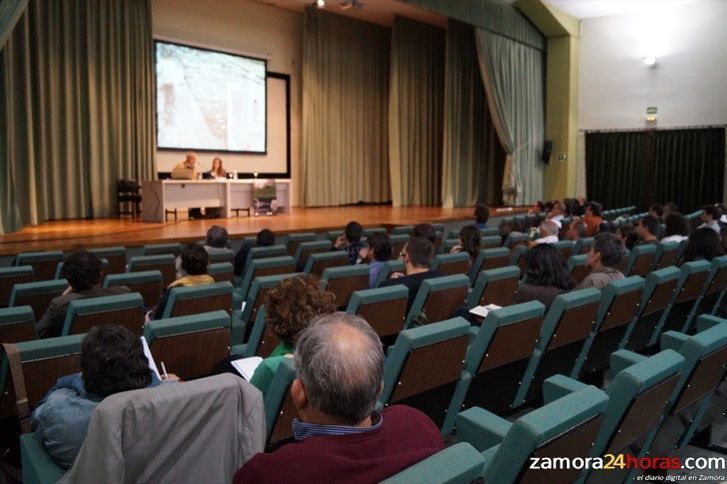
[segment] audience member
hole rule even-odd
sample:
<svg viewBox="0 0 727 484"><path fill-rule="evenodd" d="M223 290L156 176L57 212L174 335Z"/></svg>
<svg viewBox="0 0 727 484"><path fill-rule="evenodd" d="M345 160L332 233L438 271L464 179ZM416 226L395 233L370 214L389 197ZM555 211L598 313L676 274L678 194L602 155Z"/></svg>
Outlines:
<svg viewBox="0 0 727 484"><path fill-rule="evenodd" d="M469 256L469 266L471 267L478 256L480 251L481 241L481 234L479 228L475 225L465 225L460 231L460 243L451 248L451 253L466 252Z"/></svg>
<svg viewBox="0 0 727 484"><path fill-rule="evenodd" d="M600 225L602 221L602 207L599 203L595 202L590 202L586 205L585 214L583 220L586 225L587 229L587 236L593 236L597 232Z"/></svg>
<svg viewBox="0 0 727 484"><path fill-rule="evenodd" d="M174 167L173 171L182 170L192 170L192 179L195 180L201 178L201 174L197 165L197 160L196 153L192 151L188 151L185 156L185 160L179 163ZM204 218L200 207L188 208L188 215L189 219L195 219Z"/></svg>
<svg viewBox="0 0 727 484"><path fill-rule="evenodd" d="M390 239L388 235L376 233L367 238L367 245L359 251L359 258L365 263L369 264L369 288L375 288L380 273L385 263L391 259L392 247Z"/></svg>
<svg viewBox="0 0 727 484"><path fill-rule="evenodd" d="M567 240L576 241L581 239L587 237L587 229L585 224L582 220L578 219L573 219L568 225L565 232L564 237Z"/></svg>
<svg viewBox="0 0 727 484"><path fill-rule="evenodd" d="M618 236L620 241L622 245L625 249L630 250L636 245L639 239L639 236L633 224L626 223L619 226L618 231Z"/></svg>
<svg viewBox="0 0 727 484"><path fill-rule="evenodd" d="M124 286L119 286L104 288L99 286L103 279L102 264L100 259L92 253L84 250L80 250L71 253L66 256L63 264L61 276L69 282L69 287L59 296L52 299L47 309L36 326L39 338L47 338L61 336L68 306L72 300L92 298L129 293L129 289Z"/></svg>
<svg viewBox="0 0 727 484"><path fill-rule="evenodd" d="M586 197L580 196L575 199L576 202L573 215L581 217L585 215L586 211L586 204L587 202Z"/></svg>
<svg viewBox="0 0 727 484"><path fill-rule="evenodd" d="M385 287L402 284L409 289L407 310L410 308L423 281L427 279L442 276L440 272L430 270L430 266L434 255L434 246L432 242L425 238L421 237L413 237L405 246L400 255L404 262L405 266L405 275L398 273L392 274L391 278L381 283L379 287Z"/></svg>
<svg viewBox="0 0 727 484"><path fill-rule="evenodd" d="M663 207L659 204L652 204L649 208L648 212L650 216L655 218L659 220L661 220L664 215L664 207Z"/></svg>
<svg viewBox="0 0 727 484"><path fill-rule="evenodd" d="M348 251L347 252L350 264L354 264L357 262L360 249L363 247L361 240L363 233L363 227L357 222L351 220L346 226L342 235L337 238L334 244L335 248Z"/></svg>
<svg viewBox="0 0 727 484"><path fill-rule="evenodd" d="M664 225L665 225L663 237L660 242L681 242L687 239L689 234L689 225L688 221L684 216L677 212L666 213L664 217Z"/></svg>
<svg viewBox="0 0 727 484"><path fill-rule="evenodd" d="M657 244L658 240L657 236L659 229L660 223L659 219L654 216L649 215L642 218L636 228L636 231L639 237L639 244Z"/></svg>
<svg viewBox="0 0 727 484"><path fill-rule="evenodd" d="M276 371L283 357L292 357L295 344L301 332L319 316L336 311L336 303L334 294L328 291L321 291L317 279L312 276L306 276L286 278L268 292L263 301L266 313L266 324L273 329L280 342L271 353L256 369L250 382L259 389L265 396Z"/></svg>
<svg viewBox="0 0 727 484"><path fill-rule="evenodd" d="M246 261L250 250L254 246L245 240L235 256L234 263L234 270L236 275L242 277L244 273ZM275 235L270 229L263 229L257 233L255 247L263 247L275 245Z"/></svg>
<svg viewBox="0 0 727 484"><path fill-rule="evenodd" d="M38 433L48 452L57 464L65 468L71 467L84 441L92 412L105 397L119 392L157 386L160 382L149 367L148 361L143 351L141 339L122 326L114 325L94 326L83 339L80 360L81 372L59 378L56 383L39 403L31 416L31 425Z"/></svg>
<svg viewBox="0 0 727 484"><path fill-rule="evenodd" d="M668 202L664 204L664 216L671 214L669 213L674 213L679 214L680 210L679 206L672 202Z"/></svg>
<svg viewBox="0 0 727 484"><path fill-rule="evenodd" d="M564 204L559 201L555 201L553 205L552 209L549 214L548 219L556 224L559 231L562 227L562 222L565 216L566 209Z"/></svg>
<svg viewBox="0 0 727 484"><path fill-rule="evenodd" d="M182 270L185 275L171 283L164 291L159 302L153 310L149 311L148 315L154 320L162 318L166 307L171 290L176 287L186 287L210 284L216 282L208 273L208 267L209 257L207 251L198 243L187 244L183 249L180 256Z"/></svg>
<svg viewBox="0 0 727 484"><path fill-rule="evenodd" d="M206 239L204 247L209 253L211 249L229 249L229 236L227 231L225 228L218 225L214 225L209 228L206 234Z"/></svg>
<svg viewBox="0 0 727 484"><path fill-rule="evenodd" d="M570 198L566 198L563 202L564 203L565 211L565 215L569 217L571 217L575 215L575 211L576 205L577 203L575 199Z"/></svg>
<svg viewBox="0 0 727 484"><path fill-rule="evenodd" d="M538 233L540 237L528 243L530 247L541 244L549 244L553 243L558 242L558 232L559 230L557 224L551 220L547 219L542 221L538 228Z"/></svg>
<svg viewBox="0 0 727 484"><path fill-rule="evenodd" d="M234 484L272 482L378 482L445 448L439 429L420 411L401 405L392 405L379 412L374 410L382 388L384 356L379 337L363 319L354 315L335 313L323 317L302 332L296 345L295 358L297 377L289 391L298 415L293 424L294 443L287 444L272 453L257 454L235 474Z"/></svg>
<svg viewBox="0 0 727 484"><path fill-rule="evenodd" d="M703 207L702 212L700 218L703 223L697 228L702 228L706 227L712 229L719 235L720 231L719 220L721 216L721 213L718 207L711 205L707 205Z"/></svg>
<svg viewBox="0 0 727 484"><path fill-rule="evenodd" d="M423 223L417 224L413 227L412 237L421 237L425 238L431 242L436 245L437 234L434 228L431 224L427 223Z"/></svg>
<svg viewBox="0 0 727 484"><path fill-rule="evenodd" d="M604 287L610 282L616 280L623 279L624 275L618 269L624 255L624 249L617 236L609 233L604 233L595 235L593 245L587 256L587 265L593 269L591 271L578 286L578 289L593 287L600 289Z"/></svg>
<svg viewBox="0 0 727 484"><path fill-rule="evenodd" d="M725 255L721 245L721 238L718 232L716 232L709 226L699 228L690 235L686 246L681 256L680 263L688 262L698 260L703 260L710 261L715 257Z"/></svg>
<svg viewBox="0 0 727 484"><path fill-rule="evenodd" d="M473 217L475 221L475 225L481 230L487 228L487 223L489 219L490 215L489 209L486 205L482 204L478 204L474 210Z"/></svg>
<svg viewBox="0 0 727 484"><path fill-rule="evenodd" d="M535 246L526 254L527 266L524 281L519 285L518 292L515 298L515 303L519 303L534 300L539 301L549 308L554 298L558 295L573 289L575 285L574 280L567 270L560 252L547 242Z"/></svg>
<svg viewBox="0 0 727 484"><path fill-rule="evenodd" d="M545 212L545 205L543 201L538 201L534 203L532 207L528 209L528 214L539 214Z"/></svg>

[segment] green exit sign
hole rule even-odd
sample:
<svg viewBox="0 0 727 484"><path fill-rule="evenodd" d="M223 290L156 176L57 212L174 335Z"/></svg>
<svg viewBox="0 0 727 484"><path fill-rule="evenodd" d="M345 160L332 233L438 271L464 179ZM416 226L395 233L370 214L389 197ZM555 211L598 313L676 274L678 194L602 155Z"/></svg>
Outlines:
<svg viewBox="0 0 727 484"><path fill-rule="evenodd" d="M647 107L646 114L649 115L656 115L657 113L657 107Z"/></svg>

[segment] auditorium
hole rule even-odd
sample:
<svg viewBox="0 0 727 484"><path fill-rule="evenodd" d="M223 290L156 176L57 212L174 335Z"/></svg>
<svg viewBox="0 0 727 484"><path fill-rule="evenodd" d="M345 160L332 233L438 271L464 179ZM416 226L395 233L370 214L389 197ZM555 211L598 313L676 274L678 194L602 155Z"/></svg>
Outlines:
<svg viewBox="0 0 727 484"><path fill-rule="evenodd" d="M727 481L727 28L727 0L0 0L0 484L139 483L596 483Z"/></svg>

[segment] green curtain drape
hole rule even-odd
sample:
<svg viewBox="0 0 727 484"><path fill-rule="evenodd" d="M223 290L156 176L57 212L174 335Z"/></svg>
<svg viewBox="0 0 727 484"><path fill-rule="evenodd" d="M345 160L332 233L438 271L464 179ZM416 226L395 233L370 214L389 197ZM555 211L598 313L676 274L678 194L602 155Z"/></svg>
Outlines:
<svg viewBox="0 0 727 484"><path fill-rule="evenodd" d="M17 212L23 224L36 224L48 219L109 216L115 209L115 178L145 179L154 177L154 99L151 9L149 0L108 0L101 2L78 0L32 0L0 56L0 96L5 98L0 127L5 142L3 153L9 164L9 177L0 183L12 185L12 196L1 195L13 205L3 209L2 231L18 230Z"/></svg>
<svg viewBox="0 0 727 484"><path fill-rule="evenodd" d="M615 208L634 204L643 208L645 183L644 163L646 148L646 137L644 132L603 132L599 133L587 133L585 146L586 152L586 186L588 199L600 202L606 208Z"/></svg>
<svg viewBox="0 0 727 484"><path fill-rule="evenodd" d="M654 147L653 178L655 182L654 200L662 203L670 200L680 206L685 213L698 209L704 205L723 201L723 189L725 154L725 128L706 128L701 129L661 130L655 132Z"/></svg>
<svg viewBox="0 0 727 484"><path fill-rule="evenodd" d="M389 107L389 164L392 202L394 206L422 205L436 205L440 203L442 158L444 71L445 30L396 16L392 31Z"/></svg>
<svg viewBox="0 0 727 484"><path fill-rule="evenodd" d="M503 182L503 190L511 203L518 205L526 205L542 199L544 168L541 159L544 136L544 70L543 53L537 49L481 28L476 28L477 55L490 109L500 140L508 155ZM514 193L514 198L509 193Z"/></svg>
<svg viewBox="0 0 727 484"><path fill-rule="evenodd" d="M1 50L9 38L16 24L26 9L29 0L0 0L0 48Z"/></svg>
<svg viewBox="0 0 727 484"><path fill-rule="evenodd" d="M301 202L303 206L326 206L365 202L381 202L390 200L388 161L388 104L390 29L346 18L314 9L307 9L304 15L303 58L303 142L303 154L301 162L302 190Z"/></svg>

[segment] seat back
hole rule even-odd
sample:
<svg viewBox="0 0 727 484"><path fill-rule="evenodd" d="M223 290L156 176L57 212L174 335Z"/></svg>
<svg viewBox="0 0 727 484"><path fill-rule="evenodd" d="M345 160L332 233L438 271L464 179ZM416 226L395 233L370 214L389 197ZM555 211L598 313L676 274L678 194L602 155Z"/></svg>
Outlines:
<svg viewBox="0 0 727 484"><path fill-rule="evenodd" d="M215 282L225 282L234 283L234 267L232 263L228 262L219 262L217 263L212 263L208 265L208 274L214 278Z"/></svg>
<svg viewBox="0 0 727 484"><path fill-rule="evenodd" d="M80 358L82 335L70 336L14 343L3 344L3 354L0 360L0 389L4 389L0 395L0 417L17 416L20 420L24 433L30 430L29 422L26 420L42 398L61 376L72 374L80 371ZM18 364L11 364L14 360Z"/></svg>
<svg viewBox="0 0 727 484"><path fill-rule="evenodd" d="M67 310L62 336L87 333L92 327L111 323L123 326L135 334L142 336L145 318L145 308L142 296L137 293L131 293L103 297L71 300Z"/></svg>
<svg viewBox="0 0 727 484"><path fill-rule="evenodd" d="M587 254L590 250L593 243L594 237L584 237L574 242L574 245L572 253L574 255Z"/></svg>
<svg viewBox="0 0 727 484"><path fill-rule="evenodd" d="M144 335L149 345L150 350L156 362L163 362L166 368L176 374L184 381L211 375L219 365L229 356L230 338L230 315L224 311L215 311L206 313L152 321L148 322L144 328Z"/></svg>
<svg viewBox="0 0 727 484"><path fill-rule="evenodd" d="M464 402L464 409L477 405L500 415L511 413L513 403L529 361L534 354L545 315L545 306L536 300L495 310L489 313L468 350L465 362L465 370L474 377Z"/></svg>
<svg viewBox="0 0 727 484"><path fill-rule="evenodd" d="M518 267L520 272L521 276L524 276L527 270L529 248L526 244L521 244L514 247L511 252L510 261L510 265Z"/></svg>
<svg viewBox="0 0 727 484"><path fill-rule="evenodd" d="M270 276L264 276L254 279L245 299L244 307L242 311L241 318L243 324L249 324L250 321L254 321L258 310L264 299L267 292L277 285L281 281L286 278L296 276L300 273L294 273L292 274L282 274ZM246 338L250 330L246 330Z"/></svg>
<svg viewBox="0 0 727 484"><path fill-rule="evenodd" d="M483 465L485 461L481 454L476 449L466 442L461 442L450 446L422 460L402 471L382 481L382 484L409 484L413 482L435 482L441 484L454 484L474 482L480 477Z"/></svg>
<svg viewBox="0 0 727 484"><path fill-rule="evenodd" d="M677 242L662 242L657 245L657 251L655 257L655 262L653 267L653 271L674 265L680 250L680 244Z"/></svg>
<svg viewBox="0 0 727 484"><path fill-rule="evenodd" d="M637 275L644 277L650 273L656 259L657 248L656 244L645 244L643 245L635 246L630 252L627 267L623 274L628 276L633 275Z"/></svg>
<svg viewBox="0 0 727 484"><path fill-rule="evenodd" d="M294 258L296 262L296 271L302 271L305 267L311 254L331 251L334 245L328 240L322 240L318 241L303 242L299 243L296 253Z"/></svg>
<svg viewBox="0 0 727 484"><path fill-rule="evenodd" d="M36 282L17 284L12 289L9 307L24 306L29 306L32 308L36 321L40 320L48 307L52 299L62 294L68 288L68 282L64 279L58 280L48 280Z"/></svg>
<svg viewBox="0 0 727 484"><path fill-rule="evenodd" d="M711 262L711 269L706 290L704 294L705 296L723 292L727 287L727 255L714 258Z"/></svg>
<svg viewBox="0 0 727 484"><path fill-rule="evenodd" d="M158 303L163 291L163 276L159 270L154 270L150 271L133 272L118 274L110 274L105 277L103 287L126 286L131 292L135 292L141 294L146 308L152 308Z"/></svg>
<svg viewBox="0 0 727 484"><path fill-rule="evenodd" d="M164 243L162 244L157 244L147 245L143 246L143 256L164 255L170 254L176 257L181 254L182 247L180 243Z"/></svg>
<svg viewBox="0 0 727 484"><path fill-rule="evenodd" d="M252 247L248 252L244 268L245 267L248 267L252 260L260 259L265 258L285 256L287 255L287 248L281 244L276 245L256 247Z"/></svg>
<svg viewBox="0 0 727 484"><path fill-rule="evenodd" d="M428 279L423 281L407 315L406 322L406 327L418 324L429 324L450 318L456 309L466 303L467 292L469 288L469 278L463 274Z"/></svg>
<svg viewBox="0 0 727 484"><path fill-rule="evenodd" d="M27 306L4 308L0 309L0 343L15 343L34 340L38 338L35 323L35 318L31 307Z"/></svg>
<svg viewBox="0 0 727 484"><path fill-rule="evenodd" d="M367 290L369 286L369 267L365 264L359 264L359 265L335 267L326 268L323 272L321 280L321 285L322 289L330 291L335 295L337 308L344 308L348 305L352 294L356 291L363 290Z"/></svg>
<svg viewBox="0 0 727 484"><path fill-rule="evenodd" d="M501 247L502 243L502 240L500 236L496 234L492 235L482 235L480 242L480 249L489 249Z"/></svg>
<svg viewBox="0 0 727 484"><path fill-rule="evenodd" d="M272 325L267 322L265 306L261 305L256 313L248 341L245 346L244 357L259 356L266 359L271 354L281 341Z"/></svg>
<svg viewBox="0 0 727 484"><path fill-rule="evenodd" d="M466 252L456 252L458 253L442 254L435 256L431 266L431 270L439 272L446 275L467 274L470 268L470 255Z"/></svg>
<svg viewBox="0 0 727 484"><path fill-rule="evenodd" d="M497 269L493 269L480 272L468 297L466 305L469 308L479 305L495 304L499 306L504 307L514 304L515 298L517 294L520 276L520 272L518 268L514 266L509 266Z"/></svg>
<svg viewBox="0 0 727 484"><path fill-rule="evenodd" d="M524 244L530 239L528 233L515 232L511 232L503 242L503 246L511 251L516 247L520 245Z"/></svg>
<svg viewBox="0 0 727 484"><path fill-rule="evenodd" d="M207 249L208 255L209 264L226 262L233 263L235 256L235 252L228 248L211 248L213 247Z"/></svg>
<svg viewBox="0 0 727 484"><path fill-rule="evenodd" d="M0 268L0 307L7 307L9 304L12 291L14 285L17 284L29 283L34 281L34 274L32 266L28 265L23 266L17 266Z"/></svg>
<svg viewBox="0 0 727 484"><path fill-rule="evenodd" d="M362 290L356 291L352 294L346 312L360 316L369 323L381 338L398 334L404 327L408 296L408 289L402 285L396 285L383 288Z"/></svg>
<svg viewBox="0 0 727 484"><path fill-rule="evenodd" d="M391 231L391 235L407 235L411 236L415 227L412 225L401 225L403 226L399 226L393 227Z"/></svg>
<svg viewBox="0 0 727 484"><path fill-rule="evenodd" d="M581 283L591 271L591 267L587 265L587 255L584 254L580 255L574 255L568 258L567 263L567 267L576 284L577 285Z"/></svg>
<svg viewBox="0 0 727 484"><path fill-rule="evenodd" d="M317 276L319 279L322 275L324 270L330 267L337 267L349 265L349 259L346 251L338 250L336 251L326 252L311 254L308 258L304 270L305 273Z"/></svg>
<svg viewBox="0 0 727 484"><path fill-rule="evenodd" d="M306 233L301 233L289 234L285 239L284 244L287 248L287 254L293 257L295 256L299 245L303 242L315 241L316 237L315 233L310 232Z"/></svg>
<svg viewBox="0 0 727 484"><path fill-rule="evenodd" d="M664 313L650 344L656 344L659 332L672 330L683 332L687 332L692 319L708 285L711 268L710 262L702 260L683 263L680 267L681 275L670 305Z"/></svg>
<svg viewBox="0 0 727 484"><path fill-rule="evenodd" d="M59 251L47 251L43 252L30 252L18 254L13 265L17 266L32 266L35 277L35 281L44 281L53 279L55 274L56 268L58 263L64 260L63 252Z"/></svg>
<svg viewBox="0 0 727 484"><path fill-rule="evenodd" d="M267 434L267 440L266 444L268 448L274 448L283 441L292 437L292 422L298 415L290 394L290 387L296 376L296 370L293 360L289 358L283 358L278 367L266 394L264 399Z"/></svg>
<svg viewBox="0 0 727 484"><path fill-rule="evenodd" d="M569 240L563 240L550 244L558 250L562 258L564 264L573 253L574 243Z"/></svg>
<svg viewBox="0 0 727 484"><path fill-rule="evenodd" d="M386 261L379 272L379 274L376 282L376 286L377 286L389 278L391 274L395 272L399 272L404 273L405 267L403 260L399 259L395 260Z"/></svg>
<svg viewBox="0 0 727 484"><path fill-rule="evenodd" d="M171 289L168 301L164 311L163 319L221 310L225 311L229 314L231 310L233 294L232 295L233 287L229 282L216 283L196 286L182 287L175 287Z"/></svg>
<svg viewBox="0 0 727 484"><path fill-rule="evenodd" d="M246 295L253 280L258 277L282 274L286 274L293 273L295 269L295 264L294 259L290 256L280 256L278 257L271 257L251 260L249 264L246 266L245 273L240 286L239 291L242 295Z"/></svg>
<svg viewBox="0 0 727 484"><path fill-rule="evenodd" d="M108 266L104 269L106 274L117 274L124 273L126 270L127 259L126 258L126 249L122 246L114 246L116 247L111 247L91 249L89 251L98 257L108 260Z"/></svg>
<svg viewBox="0 0 727 484"><path fill-rule="evenodd" d="M473 264L469 274L471 279L474 280L481 271L486 270L494 269L510 265L510 253L508 249L504 248L497 248L493 249L485 249L481 250Z"/></svg>
<svg viewBox="0 0 727 484"><path fill-rule="evenodd" d="M387 231L385 227L371 227L369 228L364 228L363 232L363 236L368 237L373 236L371 235L377 234L386 235Z"/></svg>
<svg viewBox="0 0 727 484"><path fill-rule="evenodd" d="M397 234L390 236L390 240L392 248L391 260L397 260L404 247L408 242L410 238L410 234Z"/></svg>
<svg viewBox="0 0 727 484"><path fill-rule="evenodd" d="M419 409L426 413L437 425L442 426L456 385L462 376L463 362L467 351L470 324L462 318L455 318L446 321L401 331L385 363L384 372L384 387L379 401L384 404L402 403Z"/></svg>
<svg viewBox="0 0 727 484"><path fill-rule="evenodd" d="M160 254L162 255L139 256L130 258L128 266L127 272L135 272L157 270L161 272L163 279L163 286L166 287L176 279L175 255L171 254Z"/></svg>

